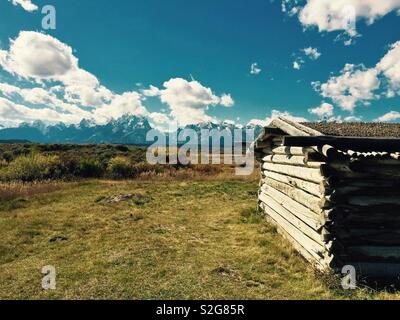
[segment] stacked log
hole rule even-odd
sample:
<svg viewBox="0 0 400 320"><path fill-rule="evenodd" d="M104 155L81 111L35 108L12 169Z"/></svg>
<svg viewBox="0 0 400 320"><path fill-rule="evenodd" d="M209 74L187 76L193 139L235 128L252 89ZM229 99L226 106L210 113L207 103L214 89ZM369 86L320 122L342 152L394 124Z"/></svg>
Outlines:
<svg viewBox="0 0 400 320"><path fill-rule="evenodd" d="M261 162L261 178L259 194L259 207L269 221L277 227L278 232L291 242L295 249L319 270L341 272L343 266L353 265L361 276L382 277L398 277L400 273L400 162L396 153L367 153L346 151L342 152L328 145L289 146L285 137L274 132L272 136L268 135L262 148L257 149L258 157Z"/></svg>

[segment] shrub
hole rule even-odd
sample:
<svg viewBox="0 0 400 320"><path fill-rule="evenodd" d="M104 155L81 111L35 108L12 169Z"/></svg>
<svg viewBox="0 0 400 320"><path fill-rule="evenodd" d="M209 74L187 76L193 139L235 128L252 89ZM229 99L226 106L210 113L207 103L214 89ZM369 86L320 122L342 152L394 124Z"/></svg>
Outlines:
<svg viewBox="0 0 400 320"><path fill-rule="evenodd" d="M128 152L129 150L130 149L126 146L124 145L119 145L115 146L115 148L117 151L124 152Z"/></svg>
<svg viewBox="0 0 400 320"><path fill-rule="evenodd" d="M104 170L100 163L98 161L91 159L82 159L84 160L80 160L76 169L76 175L81 177L88 178L96 178L100 177L104 174Z"/></svg>
<svg viewBox="0 0 400 320"><path fill-rule="evenodd" d="M194 171L198 172L203 175L210 175L208 176L219 174L223 172L223 170L221 166L208 164L197 164L195 165L191 165L191 167Z"/></svg>
<svg viewBox="0 0 400 320"><path fill-rule="evenodd" d="M120 156L113 158L109 161L108 165L107 170L111 178L117 179L128 178L132 177L133 175L133 168L131 162L128 158Z"/></svg>
<svg viewBox="0 0 400 320"><path fill-rule="evenodd" d="M13 159L14 158L12 153L8 151L7 151L3 153L3 159L8 162L11 162Z"/></svg>
<svg viewBox="0 0 400 320"><path fill-rule="evenodd" d="M138 177L141 175L150 173L156 175L161 173L165 171L166 167L167 166L156 165L152 165L145 162L140 162L136 164L135 164L132 166L133 174L134 177Z"/></svg>
<svg viewBox="0 0 400 320"><path fill-rule="evenodd" d="M61 162L58 156L46 156L38 154L34 154L27 156L19 156L6 167L0 170L0 179L4 181L18 181L29 182L41 180L52 179L57 179L61 177L62 173L62 169Z"/></svg>

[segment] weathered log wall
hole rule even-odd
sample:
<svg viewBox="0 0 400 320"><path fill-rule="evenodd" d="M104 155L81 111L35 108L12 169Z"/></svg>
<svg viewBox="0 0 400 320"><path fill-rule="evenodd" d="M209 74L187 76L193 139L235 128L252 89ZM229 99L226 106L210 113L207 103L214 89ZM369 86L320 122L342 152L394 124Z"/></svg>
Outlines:
<svg viewBox="0 0 400 320"><path fill-rule="evenodd" d="M320 270L329 270L340 271L344 265L353 265L363 276L384 277L395 277L400 275L400 161L395 156L383 157L382 153L371 154L357 153L343 153L329 146L283 146L283 136L271 131L272 136L258 151L258 158L262 162L259 195L259 207L269 221L275 225L280 233L311 263ZM295 134L299 135L297 128L286 127Z"/></svg>

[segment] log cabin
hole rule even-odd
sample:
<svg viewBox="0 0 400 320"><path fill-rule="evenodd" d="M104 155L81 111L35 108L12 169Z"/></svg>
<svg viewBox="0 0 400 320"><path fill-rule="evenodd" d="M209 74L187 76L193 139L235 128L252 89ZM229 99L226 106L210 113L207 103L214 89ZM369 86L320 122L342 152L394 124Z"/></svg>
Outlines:
<svg viewBox="0 0 400 320"><path fill-rule="evenodd" d="M354 266L358 276L373 278L400 278L400 124L367 123L296 123L281 117L272 121L254 142L254 150L256 158L260 163L261 177L258 199L258 207L268 221L275 225L279 233L289 241L298 252L316 268L321 271L340 272L344 266Z"/></svg>

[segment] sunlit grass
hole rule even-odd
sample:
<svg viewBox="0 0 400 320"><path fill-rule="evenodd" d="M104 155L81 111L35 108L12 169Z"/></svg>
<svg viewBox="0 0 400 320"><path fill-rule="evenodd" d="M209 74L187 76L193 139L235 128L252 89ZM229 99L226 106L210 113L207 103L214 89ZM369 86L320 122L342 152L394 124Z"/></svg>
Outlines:
<svg viewBox="0 0 400 320"><path fill-rule="evenodd" d="M338 299L399 298L399 295L382 292L375 293L364 289L353 292L345 291L332 284L332 278L319 276L309 266L255 211L257 183L252 181L204 180L151 180L138 181L100 181L96 180L63 185L60 189L34 195L24 194L24 205L0 213L0 225L2 232L0 240L0 298L7 299L225 299ZM41 287L41 268L46 265L53 265L57 271L57 290L44 292ZM113 204L104 200L110 197L130 194L130 198Z"/></svg>

